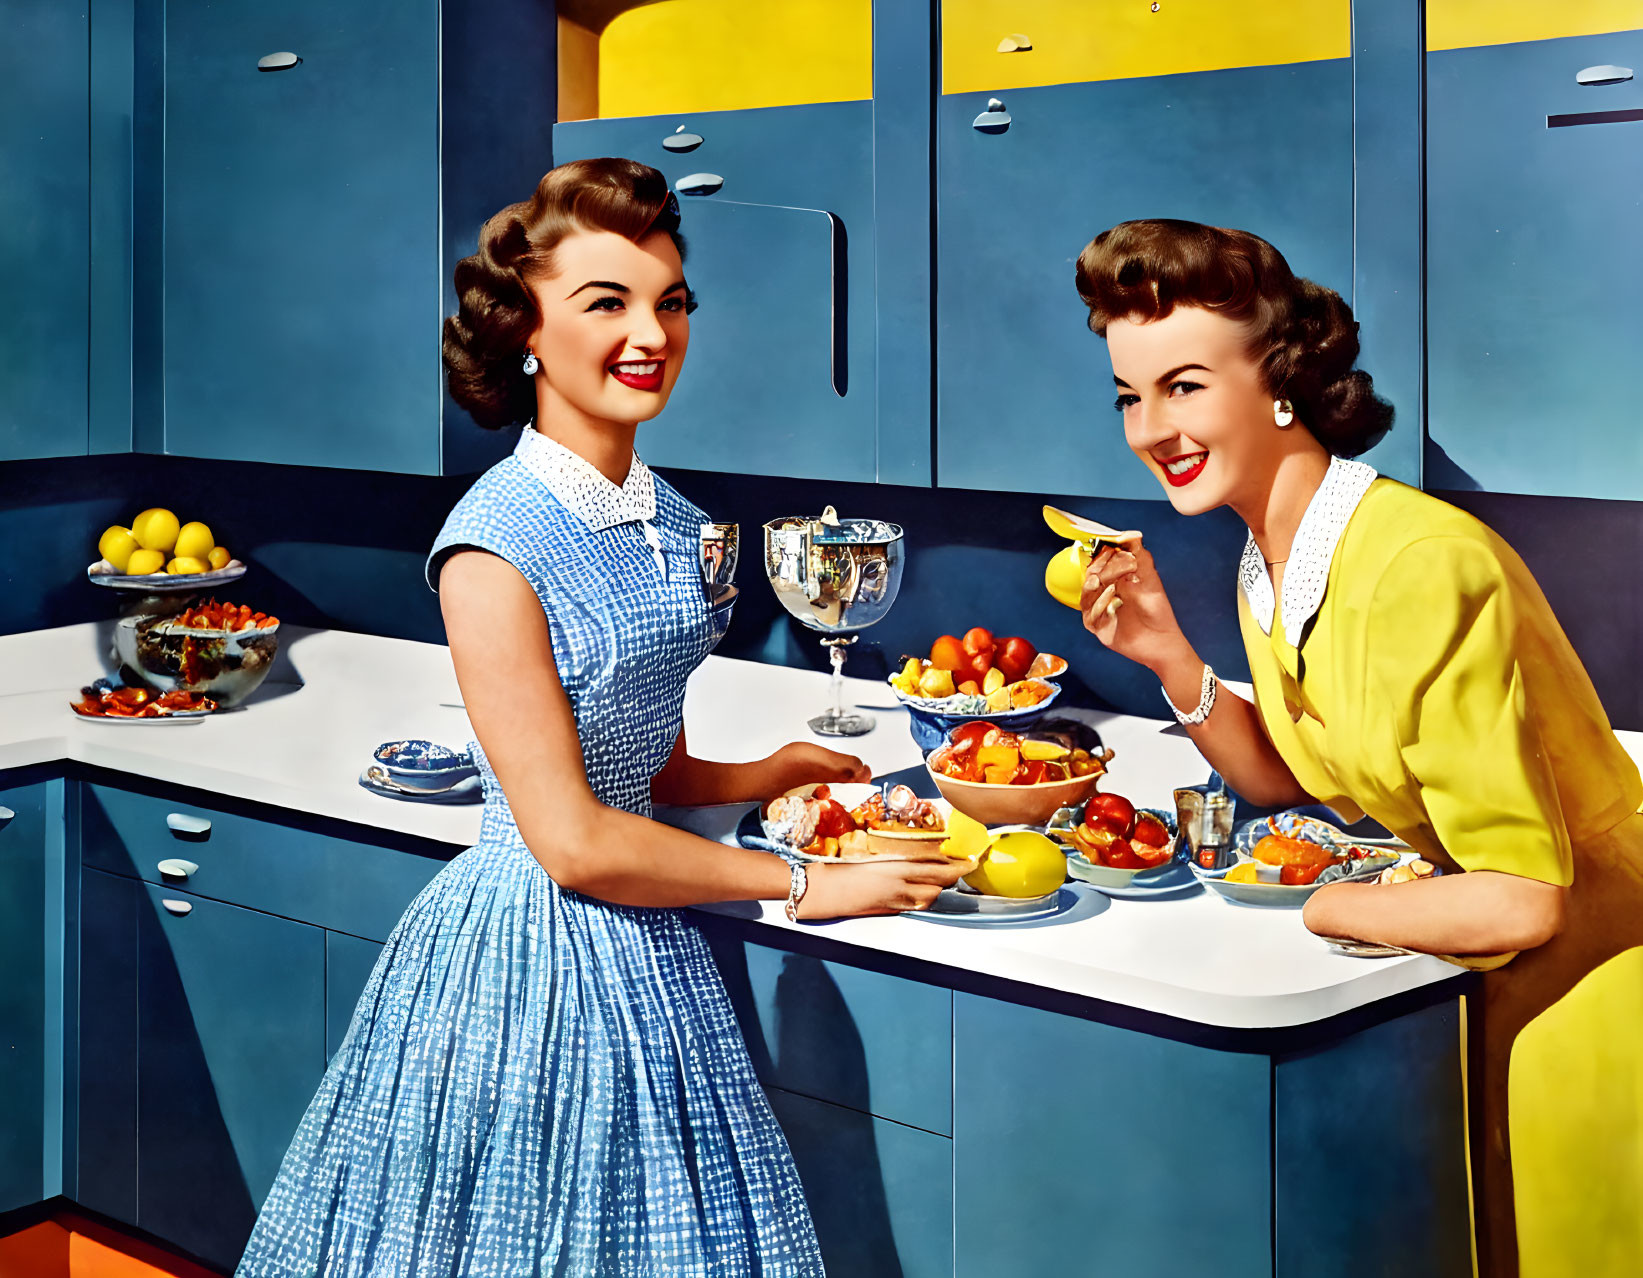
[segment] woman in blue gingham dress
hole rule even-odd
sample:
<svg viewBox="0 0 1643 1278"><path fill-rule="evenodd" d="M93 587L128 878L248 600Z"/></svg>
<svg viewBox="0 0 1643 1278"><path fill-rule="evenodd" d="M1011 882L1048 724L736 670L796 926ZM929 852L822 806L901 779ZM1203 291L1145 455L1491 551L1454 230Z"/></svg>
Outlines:
<svg viewBox="0 0 1643 1278"><path fill-rule="evenodd" d="M611 464L608 430L629 451L636 414L623 397L643 390L666 353L682 359L686 291L662 287L681 269L672 233L677 211L655 171L620 160L565 166L545 177L536 202L553 202L554 186L588 182L587 166L611 166L637 190L638 226L594 224L627 237L561 236L537 315L556 354L552 372L527 367L537 407L583 453L527 426L514 453L479 479L446 521L429 562L429 579L441 593L454 661L477 737L472 747L485 790L480 843L455 858L416 898L385 944L348 1031L286 1155L238 1270L247 1278L428 1278L430 1275L781 1278L821 1275L822 1263L792 1159L755 1076L708 949L688 916L674 906L715 899L769 899L800 889L779 859L724 847L645 821L654 796L720 802L778 792L806 780L863 776L860 761L802 743L748 765L717 765L690 759L681 733L686 676L705 658L723 625L710 609L696 562L701 513L632 455ZM816 917L925 905L957 872L945 866L831 866L812 873L801 904ZM558 300L569 271L619 288L621 322ZM594 333L592 351L628 380L577 385L577 342ZM502 256L493 218L480 255ZM620 483L582 453L627 473Z"/></svg>

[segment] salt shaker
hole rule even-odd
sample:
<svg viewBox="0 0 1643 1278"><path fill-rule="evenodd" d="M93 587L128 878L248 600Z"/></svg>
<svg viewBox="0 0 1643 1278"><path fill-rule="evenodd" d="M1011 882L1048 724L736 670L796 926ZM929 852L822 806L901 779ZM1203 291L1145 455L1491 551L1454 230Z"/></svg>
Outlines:
<svg viewBox="0 0 1643 1278"><path fill-rule="evenodd" d="M1232 843L1233 801L1223 790L1205 795L1199 838L1195 858L1199 868L1216 872L1229 868L1236 858Z"/></svg>

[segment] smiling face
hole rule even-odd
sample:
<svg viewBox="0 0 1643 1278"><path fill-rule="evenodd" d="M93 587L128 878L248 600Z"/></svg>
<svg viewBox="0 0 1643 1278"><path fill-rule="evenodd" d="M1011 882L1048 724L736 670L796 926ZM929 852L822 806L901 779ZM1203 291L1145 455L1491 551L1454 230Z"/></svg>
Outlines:
<svg viewBox="0 0 1643 1278"><path fill-rule="evenodd" d="M539 421L634 424L655 417L666 404L680 371L689 342L688 292L678 251L668 234L656 231L637 243L610 231L579 231L565 237L554 249L555 274L530 280L543 320L528 344L539 360L538 385Z"/></svg>
<svg viewBox="0 0 1643 1278"><path fill-rule="evenodd" d="M1177 306L1166 318L1144 323L1127 319L1111 321L1106 334L1127 444L1159 479L1177 512L1196 515L1223 505L1256 506L1270 489L1282 459L1294 451L1320 447L1298 420L1290 431L1276 428L1272 397L1261 382L1258 366L1247 351L1244 326L1201 307Z"/></svg>

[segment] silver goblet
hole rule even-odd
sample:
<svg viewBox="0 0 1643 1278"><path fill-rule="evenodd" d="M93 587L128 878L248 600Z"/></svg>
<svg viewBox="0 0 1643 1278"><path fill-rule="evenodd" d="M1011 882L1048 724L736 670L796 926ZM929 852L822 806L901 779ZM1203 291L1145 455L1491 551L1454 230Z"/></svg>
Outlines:
<svg viewBox="0 0 1643 1278"><path fill-rule="evenodd" d="M819 519L788 517L765 524L765 569L775 593L786 610L808 628L823 632L831 660L833 704L830 710L808 721L811 731L825 736L855 736L870 732L876 723L872 715L844 709L842 672L846 647L856 641L856 632L880 620L887 613L899 589L906 551L900 526L872 519L840 519L830 505Z"/></svg>
<svg viewBox="0 0 1643 1278"><path fill-rule="evenodd" d="M733 582L738 560L739 526L735 523L702 523L699 530L698 563L703 581L712 633L712 641L715 647L727 631L732 605L739 592Z"/></svg>

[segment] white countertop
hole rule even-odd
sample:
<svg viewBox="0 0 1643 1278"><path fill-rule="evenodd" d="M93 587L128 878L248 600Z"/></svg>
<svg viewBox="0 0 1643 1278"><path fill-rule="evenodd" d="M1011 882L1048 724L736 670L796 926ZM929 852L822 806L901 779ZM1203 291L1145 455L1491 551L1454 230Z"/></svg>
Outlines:
<svg viewBox="0 0 1643 1278"><path fill-rule="evenodd" d="M464 745L470 734L446 648L439 645L287 626L277 669L244 708L191 725L140 726L83 721L67 707L80 688L106 670L108 625L85 625L0 638L0 769L68 759L270 805L466 846L477 839L480 808L395 801L364 792L356 783L374 745L406 736ZM840 942L1222 1027L1259 1028L1308 1023L1453 976L1458 970L1430 956L1361 961L1332 954L1302 926L1299 911L1240 908L1206 892L1159 900L1110 900L1079 883L1077 907L1050 922L1002 926L926 918L892 917L791 925L776 902L703 907L781 928L802 927ZM711 656L691 680L685 707L687 734L698 758L755 759L806 733L805 720L826 704L828 679L820 673ZM1115 754L1103 787L1145 806L1171 806L1173 787L1206 780L1209 768L1183 733L1159 720L1090 714ZM857 753L879 774L917 764L921 757L885 684L847 679L848 694L875 710L879 726L863 738L828 744ZM696 811L694 827L728 836L743 808ZM1643 734L1622 733L1635 758L1643 754Z"/></svg>

